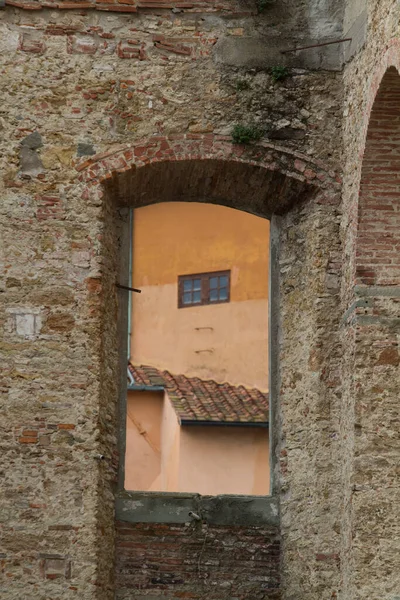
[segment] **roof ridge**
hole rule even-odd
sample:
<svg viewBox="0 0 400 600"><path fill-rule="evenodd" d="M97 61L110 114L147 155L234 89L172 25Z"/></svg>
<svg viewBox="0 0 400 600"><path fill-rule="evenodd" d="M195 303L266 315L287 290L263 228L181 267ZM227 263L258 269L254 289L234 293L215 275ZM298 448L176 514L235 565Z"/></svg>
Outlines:
<svg viewBox="0 0 400 600"><path fill-rule="evenodd" d="M148 369L157 370L161 375L167 374L173 377L184 377L191 380L196 379L204 383L213 383L219 386L223 386L226 385L238 389L242 388L248 392L253 390L263 395L269 395L269 391L264 392L255 386L249 386L242 384L236 384L225 381L221 382L211 378L206 379L198 376L199 375L188 375L184 373L174 373L167 369L159 368L151 365L147 365L143 364L139 365L132 363L132 361L128 361L128 365L132 366L134 368L144 368Z"/></svg>
<svg viewBox="0 0 400 600"><path fill-rule="evenodd" d="M166 369L162 369L149 365L136 365L130 360L128 366L140 386L142 382L149 383L149 387L162 385L168 395L172 405L182 423L197 422L232 423L268 423L269 394L255 388L247 388L243 385L235 385L228 382L221 383L211 379L204 379L183 374L175 374Z"/></svg>

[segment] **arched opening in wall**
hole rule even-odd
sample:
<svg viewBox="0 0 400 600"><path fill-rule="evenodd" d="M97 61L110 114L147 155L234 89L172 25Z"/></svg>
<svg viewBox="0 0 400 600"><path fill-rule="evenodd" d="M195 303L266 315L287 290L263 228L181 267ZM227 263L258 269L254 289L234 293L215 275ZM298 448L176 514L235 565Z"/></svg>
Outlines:
<svg viewBox="0 0 400 600"><path fill-rule="evenodd" d="M303 177L291 178L278 171L252 163L197 158L172 162L156 162L115 175L106 182L107 194L120 205L135 209L137 224L141 215L147 215L147 225L141 233L136 228L133 243L148 246L141 258L152 263L138 279L126 272L123 277L126 286L143 288L138 301L134 294L130 311L131 330L128 401L121 419L127 420L121 487L145 491L199 492L210 495L219 493L266 494L270 491L269 464L274 458L274 444L271 432L273 421L269 414L273 392L273 374L278 370L273 365L277 352L273 323L268 332L268 308L274 313L274 297L269 297L268 264L272 258L271 276L276 276L276 253L269 254L269 220L273 214L283 214L296 203L300 206L315 190ZM150 338L149 319L165 328L172 319L159 304L155 306L149 292L156 298L164 287L152 280L151 271L155 269L159 282L168 275L169 265L162 266L173 229L177 248L179 239L188 235L179 232L171 207L190 207L194 217L192 232L205 216L204 207L212 211L214 235L225 210L238 221L257 223L259 241L255 244L249 231L246 239L236 240L235 255L243 244L249 257L254 252L258 260L263 245L263 256L258 265L260 281L250 285L261 289L259 310L265 331L254 332L260 324L247 322L243 314L239 333L248 345L248 355L239 357L240 339L235 348L226 348L231 342L227 339L223 345L233 359L228 379L216 364L204 365L204 358L195 366L190 364L184 348L180 355L171 336L165 345ZM208 254L209 268L198 260L196 268L185 266L173 273L169 303L176 315L187 321L191 308L186 303L206 303L208 311L227 307L225 302L239 292L234 285L236 264L219 264L212 250ZM199 328L195 337L204 336L203 327L213 327L222 320L214 314L212 324L183 324L186 330ZM265 344L257 365L249 352L257 336L260 347ZM251 312L252 292L243 285L239 295L250 296L247 307L241 302L240 310ZM211 379L217 384L229 384L222 395L220 388L204 383ZM222 460L212 460L212 453L223 445ZM157 257L150 250L153 235L157 238ZM140 268L140 253L135 253L132 263L140 272ZM246 405L240 395L247 395L246 400L253 408L244 415ZM195 256L186 251L183 259L192 264ZM211 348L200 346L191 350L215 350L216 340ZM134 462L142 453L150 463ZM213 306L212 299L218 291L220 304ZM153 427L148 418L158 420L159 425ZM233 321L226 326L227 332L236 326ZM267 338L271 349L268 368ZM211 430L210 417L215 420L215 430ZM243 387L237 392L240 383L247 383L247 390ZM193 391L194 379L200 382ZM171 334L176 334L176 327L171 327ZM198 440L193 440L196 426ZM211 403L215 414L209 413ZM250 457L246 466L245 453ZM197 464L199 478L194 472ZM238 435L244 439L239 445Z"/></svg>
<svg viewBox="0 0 400 600"><path fill-rule="evenodd" d="M400 354L399 350L400 250L400 74L394 67L389 67L381 80L370 114L361 173L360 192L358 200L358 227L356 241L354 302L350 311L348 377L351 387L347 397L352 401L343 403L347 410L348 438L351 442L347 470L348 476L347 499L349 530L346 561L352 567L345 572L347 589L351 591L357 587L359 597L366 597L380 582L381 565L389 575L386 581L387 589L396 589L395 573L397 573L395 542L399 534L399 527L393 528L393 485L392 480L393 450L393 437L397 437L400 387L399 376ZM381 552L371 573L371 553L365 542L373 527L371 515L379 514L379 536Z"/></svg>
<svg viewBox="0 0 400 600"><path fill-rule="evenodd" d="M395 68L391 67L387 71L382 80L375 99L370 118L362 167L359 204L356 261L356 284L363 286L400 286L400 215L399 194L400 172L400 76Z"/></svg>
<svg viewBox="0 0 400 600"><path fill-rule="evenodd" d="M81 168L84 197L98 220L97 281L89 281L90 313L97 338L94 368L100 377L94 404L99 423L98 450L105 458L99 470L101 529L106 512L108 529L115 524L116 544L116 583L123 597L160 585L165 596L187 595L189 581L197 581L194 593L203 597L216 588L226 595L226 573L238 560L237 549L248 534L253 546L256 536L263 554L267 543L271 559L268 582L256 576L234 579L232 586L245 599L261 593L270 597L279 595L279 565L280 513L300 522L299 528L283 549L284 558L306 552L307 560L315 560L316 534L313 524L327 515L327 479L332 473L327 467L334 442L331 428L327 426L340 384L336 375L339 354L335 335L341 315L339 308L339 226L340 182L319 163L292 151L266 144L237 146L218 136L187 136L152 138L144 145L123 147L90 159ZM275 293L269 296L270 325L268 333L271 349L269 353L270 453L273 476L269 496L205 496L190 494L127 491L124 486L127 372L127 292L120 285L129 286L129 210L164 202L204 202L228 207L270 219L270 281ZM229 546L232 559L219 568L205 566L205 547L209 548L208 531L214 558ZM119 467L118 488L114 484L117 463ZM120 412L117 416L118 387L120 392ZM245 544L242 557L247 562L248 552ZM160 543L160 537L168 536L167 544ZM99 536L99 547L105 547L104 539ZM106 569L112 563L107 559L103 563Z"/></svg>
<svg viewBox="0 0 400 600"><path fill-rule="evenodd" d="M233 494L266 495L269 491L269 415L268 368L269 220L216 204L192 202L165 202L134 209L130 285L141 292L132 294L129 311L129 352L125 473L125 488L129 490L199 493L203 495Z"/></svg>
<svg viewBox="0 0 400 600"><path fill-rule="evenodd" d="M199 496L173 497L172 506L163 494L161 501L158 493L128 493L124 490L125 472L127 355L126 348L127 293L116 289L116 283L129 286L128 258L131 241L127 231L129 209L165 202L203 202L230 207L271 220L270 282L277 292L269 297L270 323L269 332L269 391L270 417L269 421L271 472L270 498L255 496L236 505L234 513L217 510L218 496L211 502L202 496L203 512L219 524L236 522L277 523L278 517L276 494L290 474L306 468L311 482L319 478L317 461L320 438L304 422L314 417L324 423L334 387L330 378L331 370L323 367L331 353L329 334L337 315L337 255L339 244L337 211L340 200L340 182L320 164L289 150L268 145L235 146L217 136L201 136L195 139L176 136L172 138L152 138L145 146L121 148L87 161L80 181L88 182L87 201L101 208L102 234L100 249L102 314L100 420L111 434L114 426L119 428L119 437L103 436L100 441L102 454L118 456L119 474L116 507L117 518L134 522L185 522L189 511L198 509ZM120 381L120 413L117 420L114 401ZM112 443L116 438L120 441L118 450ZM301 447L307 448L306 456L297 450ZM183 503L186 510L175 508ZM117 357L118 345L120 360L119 368Z"/></svg>

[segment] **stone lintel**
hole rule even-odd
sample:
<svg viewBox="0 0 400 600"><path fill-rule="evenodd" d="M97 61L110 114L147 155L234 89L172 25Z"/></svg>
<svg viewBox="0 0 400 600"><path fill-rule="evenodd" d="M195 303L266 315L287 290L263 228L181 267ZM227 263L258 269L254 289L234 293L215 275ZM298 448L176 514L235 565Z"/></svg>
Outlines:
<svg viewBox="0 0 400 600"><path fill-rule="evenodd" d="M388 297L393 298L400 297L400 286L381 286L355 286L354 291L356 296L361 297Z"/></svg>
<svg viewBox="0 0 400 600"><path fill-rule="evenodd" d="M185 523L198 519L211 525L244 526L269 526L274 527L279 525L279 511L277 498L273 496L236 496L232 495L206 496L194 494L159 492L131 492L125 491L119 493L116 498L116 520L134 523Z"/></svg>

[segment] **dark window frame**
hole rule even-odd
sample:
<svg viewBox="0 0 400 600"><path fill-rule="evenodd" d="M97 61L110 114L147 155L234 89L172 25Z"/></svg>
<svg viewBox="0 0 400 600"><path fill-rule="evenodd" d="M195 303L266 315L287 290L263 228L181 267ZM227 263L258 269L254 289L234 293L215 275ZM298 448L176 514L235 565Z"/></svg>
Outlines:
<svg viewBox="0 0 400 600"><path fill-rule="evenodd" d="M208 305L213 305L230 302L230 294L231 274L231 270L225 270L221 271L217 271L191 274L178 276L178 308L190 308ZM219 299L215 301L210 301L210 279L213 277L221 277L225 275L228 279L227 286L227 299ZM188 280L193 280L196 279L201 279L201 297L200 302L184 303L183 301L184 287L184 282ZM220 285L216 289L220 290Z"/></svg>

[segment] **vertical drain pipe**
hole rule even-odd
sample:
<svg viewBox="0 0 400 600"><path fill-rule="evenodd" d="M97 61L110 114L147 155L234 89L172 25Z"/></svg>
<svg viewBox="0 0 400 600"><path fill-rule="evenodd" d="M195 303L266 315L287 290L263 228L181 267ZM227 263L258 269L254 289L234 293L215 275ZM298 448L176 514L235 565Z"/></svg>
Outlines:
<svg viewBox="0 0 400 600"><path fill-rule="evenodd" d="M129 210L129 281L128 286L133 286L133 280L132 282L133 272L133 213L134 209L131 207ZM131 348L132 326L132 320L131 316L132 310L132 293L128 291L128 328L127 345L128 343L127 352L128 362L130 361L131 355Z"/></svg>

